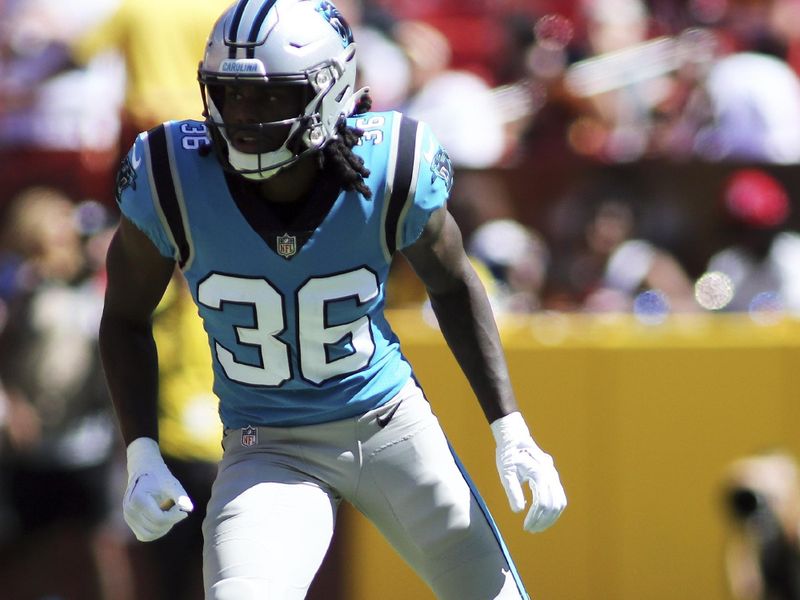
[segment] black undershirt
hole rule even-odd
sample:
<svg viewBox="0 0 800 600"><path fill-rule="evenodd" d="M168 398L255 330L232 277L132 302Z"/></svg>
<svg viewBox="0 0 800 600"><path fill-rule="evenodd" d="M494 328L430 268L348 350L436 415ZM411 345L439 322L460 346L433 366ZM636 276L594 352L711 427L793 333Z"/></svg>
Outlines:
<svg viewBox="0 0 800 600"><path fill-rule="evenodd" d="M288 234L295 238L296 254L308 240L327 215L342 190L340 183L323 170L319 175L309 194L302 198L291 202L272 202L260 195L258 182L251 182L236 174L226 173L225 178L231 195L244 218L273 251L287 259L292 258L277 251L277 238Z"/></svg>

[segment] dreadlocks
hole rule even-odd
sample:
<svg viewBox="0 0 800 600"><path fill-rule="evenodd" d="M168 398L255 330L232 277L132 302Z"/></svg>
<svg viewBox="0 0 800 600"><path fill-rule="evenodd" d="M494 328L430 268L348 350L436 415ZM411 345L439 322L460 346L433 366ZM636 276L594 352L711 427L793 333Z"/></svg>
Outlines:
<svg viewBox="0 0 800 600"><path fill-rule="evenodd" d="M348 191L357 191L367 198L371 198L372 193L369 187L365 184L364 179L368 177L370 172L364 165L364 160L353 152L352 148L356 145L363 134L363 130L347 126L346 119L342 118L337 125L337 138L329 142L318 156L321 169L331 169L331 175L337 178L344 189ZM373 102L368 95L363 95L357 105L354 114L361 114L369 111Z"/></svg>

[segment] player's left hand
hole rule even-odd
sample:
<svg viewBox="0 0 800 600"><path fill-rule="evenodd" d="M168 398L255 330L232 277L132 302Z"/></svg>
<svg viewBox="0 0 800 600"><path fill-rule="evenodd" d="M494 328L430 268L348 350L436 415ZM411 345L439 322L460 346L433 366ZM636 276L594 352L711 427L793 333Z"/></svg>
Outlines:
<svg viewBox="0 0 800 600"><path fill-rule="evenodd" d="M496 457L497 466L501 481L508 497L511 508L514 512L519 512L525 508L526 502L521 483L528 482L533 494L532 505L524 520L524 530L531 532L537 532L545 530L555 522L566 507L567 499L558 474L551 456L540 449L532 438L520 412L515 412L498 419L490 425L497 444Z"/></svg>

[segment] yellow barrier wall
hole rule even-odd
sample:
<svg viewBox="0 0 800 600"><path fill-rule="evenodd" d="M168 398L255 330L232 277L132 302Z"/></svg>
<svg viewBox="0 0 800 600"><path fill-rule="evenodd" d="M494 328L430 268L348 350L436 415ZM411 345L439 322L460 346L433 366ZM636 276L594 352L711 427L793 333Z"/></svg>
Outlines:
<svg viewBox="0 0 800 600"><path fill-rule="evenodd" d="M493 440L478 405L437 330L425 324L418 312L394 312L389 316L440 420L500 526L531 596L540 600L721 600L727 598L721 560L726 521L721 510L719 482L722 471L733 458L778 444L800 453L797 431L800 414L795 392L800 388L800 324L787 320L763 327L744 317L705 316L679 318L658 326L645 326L631 317L594 317L539 316L500 323L514 383L527 420L539 444L554 455L569 498L569 507L554 528L540 535L525 534L521 528L522 516L511 513L495 470ZM345 506L342 515L340 537L344 570L340 582L342 599L404 600L433 597L366 521Z"/></svg>

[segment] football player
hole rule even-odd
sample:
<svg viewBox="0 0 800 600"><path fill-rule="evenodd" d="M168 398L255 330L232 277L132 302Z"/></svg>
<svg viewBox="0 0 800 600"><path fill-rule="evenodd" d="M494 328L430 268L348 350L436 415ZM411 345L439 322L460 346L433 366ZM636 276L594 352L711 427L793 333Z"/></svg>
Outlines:
<svg viewBox="0 0 800 600"><path fill-rule="evenodd" d="M534 492L524 529L537 532L551 526L567 504L552 458L535 444L519 411L488 299L463 250L460 233L445 204L452 184L452 165L429 128L396 112L372 113L367 89L355 89L356 48L349 25L333 5L325 0L238 0L219 18L211 33L199 71L206 121L171 121L140 135L124 161L117 184L122 218L108 253L108 288L101 329L102 357L127 450L128 487L124 497L124 519L142 542L162 536L194 507L182 487L166 468L158 450L156 418L157 366L150 319L177 263L188 283L207 331L224 429L224 453L204 523L204 580L208 599L303 598L331 540L338 503L345 499L366 515L441 599L528 598L507 550L482 501L463 473L383 313L385 287L392 255L402 252L423 281L445 337L478 398L497 443L496 462L513 511L521 511L527 502L521 486L528 481Z"/></svg>

